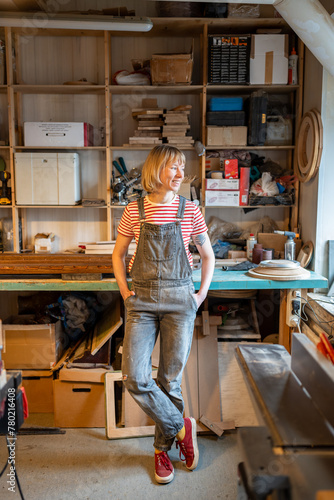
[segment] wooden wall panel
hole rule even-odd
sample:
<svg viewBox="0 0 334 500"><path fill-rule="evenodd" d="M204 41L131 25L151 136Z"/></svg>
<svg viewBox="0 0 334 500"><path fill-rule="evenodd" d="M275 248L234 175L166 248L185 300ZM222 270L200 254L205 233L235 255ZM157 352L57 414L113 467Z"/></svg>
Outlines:
<svg viewBox="0 0 334 500"><path fill-rule="evenodd" d="M107 209L87 208L38 208L27 210L26 227L27 240L25 244L33 244L35 234L40 233L48 233L53 232L56 236L56 250L61 252L69 249L78 248L78 242L91 242L103 240L107 240L107 226L106 222L107 216Z"/></svg>
<svg viewBox="0 0 334 500"><path fill-rule="evenodd" d="M21 69L22 81L18 83L31 84L42 84L47 85L62 84L67 81L75 81L84 78L94 83L100 84L104 84L104 42L103 37L60 37L42 36L30 37L24 36L20 38L19 48L21 55L22 67ZM29 59L30 64L23 64Z"/></svg>
<svg viewBox="0 0 334 500"><path fill-rule="evenodd" d="M98 132L101 127L105 127L105 104L103 95L92 95L42 94L38 95L34 94L22 94L22 123L18 123L22 128L24 121L83 122L88 122L95 128L96 147L101 145L101 136Z"/></svg>

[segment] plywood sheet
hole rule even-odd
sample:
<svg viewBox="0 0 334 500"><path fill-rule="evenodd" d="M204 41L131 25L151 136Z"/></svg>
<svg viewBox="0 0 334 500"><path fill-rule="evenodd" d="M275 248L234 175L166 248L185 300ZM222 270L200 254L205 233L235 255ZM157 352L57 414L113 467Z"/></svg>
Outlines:
<svg viewBox="0 0 334 500"><path fill-rule="evenodd" d="M235 348L240 344L237 342L218 342L218 349L219 371L220 390L222 409L222 413L223 421L228 420L234 420L236 427L253 426L262 425L258 417L255 410L247 387L244 378L237 361L235 354Z"/></svg>

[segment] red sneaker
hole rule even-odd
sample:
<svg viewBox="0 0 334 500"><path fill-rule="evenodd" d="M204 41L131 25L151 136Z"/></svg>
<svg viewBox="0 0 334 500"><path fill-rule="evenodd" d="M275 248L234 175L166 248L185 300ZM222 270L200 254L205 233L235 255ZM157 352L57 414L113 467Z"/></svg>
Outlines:
<svg viewBox="0 0 334 500"><path fill-rule="evenodd" d="M174 469L172 464L169 458L167 453L163 451L159 453L155 453L155 478L157 482L162 484L166 484L172 481L174 477Z"/></svg>
<svg viewBox="0 0 334 500"><path fill-rule="evenodd" d="M194 470L198 464L199 454L197 442L197 431L196 422L194 418L190 417L184 419L184 423L186 432L184 439L181 441L177 441L176 444L177 448L180 447L180 459L186 462L186 467L190 470Z"/></svg>

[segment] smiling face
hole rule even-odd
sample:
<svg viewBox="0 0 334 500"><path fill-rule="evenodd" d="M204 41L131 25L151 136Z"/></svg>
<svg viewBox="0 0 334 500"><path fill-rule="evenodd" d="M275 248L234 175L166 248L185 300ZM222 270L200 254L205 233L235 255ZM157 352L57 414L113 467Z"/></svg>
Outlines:
<svg viewBox="0 0 334 500"><path fill-rule="evenodd" d="M165 191L171 191L175 193L178 191L184 178L184 173L185 167L182 162L175 162L165 166L162 170L160 175L160 179L162 187Z"/></svg>

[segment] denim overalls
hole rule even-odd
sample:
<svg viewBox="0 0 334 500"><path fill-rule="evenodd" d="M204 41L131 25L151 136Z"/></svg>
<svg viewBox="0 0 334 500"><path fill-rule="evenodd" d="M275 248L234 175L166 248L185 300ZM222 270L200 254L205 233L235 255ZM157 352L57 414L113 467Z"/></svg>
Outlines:
<svg viewBox="0 0 334 500"><path fill-rule="evenodd" d="M186 199L180 196L179 208L174 222L161 225L157 225L145 222L144 199L138 200L139 216L141 226L137 251L131 272L134 294L124 300L127 314L122 359L123 380L129 392L144 411L156 424L154 447L162 451L168 451L172 446L174 438L184 425L183 419L184 403L181 390L182 373L187 361L191 347L194 323L197 307L192 279L192 272L185 249L181 229L181 220L183 219ZM160 356L157 383L152 379L151 355L160 330Z"/></svg>

